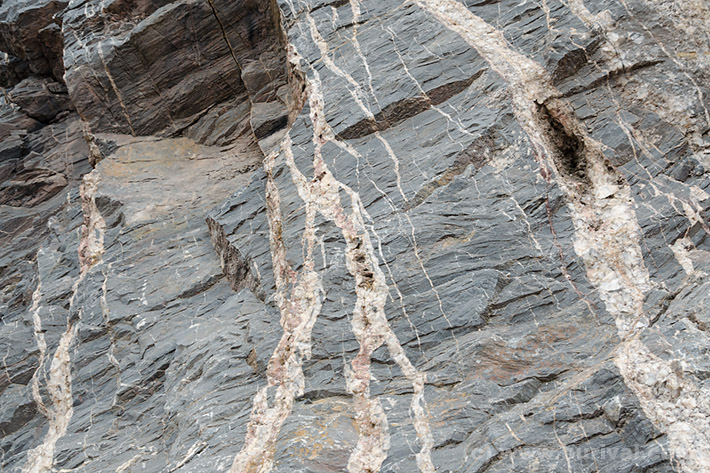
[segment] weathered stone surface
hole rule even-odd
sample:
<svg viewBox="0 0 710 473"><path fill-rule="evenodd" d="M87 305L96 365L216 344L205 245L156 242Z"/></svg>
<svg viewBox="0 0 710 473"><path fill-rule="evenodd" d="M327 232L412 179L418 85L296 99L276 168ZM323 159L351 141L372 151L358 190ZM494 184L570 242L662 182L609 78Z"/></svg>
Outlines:
<svg viewBox="0 0 710 473"><path fill-rule="evenodd" d="M3 374L0 378L0 464L9 472L446 472L704 472L710 470L710 364L708 356L710 241L710 9L694 0L512 1L413 0L404 2L74 0L67 2L7 1L0 6L0 83L0 262Z"/></svg>
<svg viewBox="0 0 710 473"><path fill-rule="evenodd" d="M25 79L14 86L8 96L9 100L19 106L22 112L31 118L44 123L52 122L60 113L73 110L73 106L67 94L66 88L61 83L46 79L40 79L32 77Z"/></svg>
<svg viewBox="0 0 710 473"><path fill-rule="evenodd" d="M95 130L146 135L157 133L172 135L185 133L206 144L225 144L247 131L239 123L249 116L249 102L262 103L280 102L283 110L287 107L285 53L273 23L274 5L264 2L193 1L159 2L114 0L110 2L91 1L71 3L63 15L65 78L72 98L79 112Z"/></svg>
<svg viewBox="0 0 710 473"><path fill-rule="evenodd" d="M22 0L20 1L4 2L0 7L0 50L17 58L27 63L28 68L31 73L44 76L51 75L57 80L61 81L64 71L62 60L63 47L61 33L61 13L68 4L66 0Z"/></svg>

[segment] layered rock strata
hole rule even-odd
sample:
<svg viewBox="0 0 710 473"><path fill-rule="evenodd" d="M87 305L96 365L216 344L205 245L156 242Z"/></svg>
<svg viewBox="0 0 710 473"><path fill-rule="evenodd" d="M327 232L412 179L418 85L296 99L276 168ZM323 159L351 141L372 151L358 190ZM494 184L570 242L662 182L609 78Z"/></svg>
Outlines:
<svg viewBox="0 0 710 473"><path fill-rule="evenodd" d="M692 0L514 1L411 0L392 2L293 0L70 1L16 0L0 4L0 200L3 372L0 382L1 470L16 472L428 472L702 472L710 470L710 389L708 384L710 149L710 8Z"/></svg>

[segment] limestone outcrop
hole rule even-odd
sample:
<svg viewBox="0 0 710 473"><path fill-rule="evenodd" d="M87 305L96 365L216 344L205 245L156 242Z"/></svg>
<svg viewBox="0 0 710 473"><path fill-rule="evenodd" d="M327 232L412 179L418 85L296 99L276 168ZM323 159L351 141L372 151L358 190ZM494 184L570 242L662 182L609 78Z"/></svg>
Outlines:
<svg viewBox="0 0 710 473"><path fill-rule="evenodd" d="M710 61L710 7L698 0L460 0L344 1L297 0L4 0L0 5L0 323L0 470L21 473L78 472L314 472L710 472Z"/></svg>

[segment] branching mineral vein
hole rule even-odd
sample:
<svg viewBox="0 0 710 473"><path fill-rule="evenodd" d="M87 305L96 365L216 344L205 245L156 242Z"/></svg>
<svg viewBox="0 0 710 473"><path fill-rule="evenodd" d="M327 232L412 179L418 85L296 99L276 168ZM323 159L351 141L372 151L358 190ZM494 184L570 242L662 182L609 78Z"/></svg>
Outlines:
<svg viewBox="0 0 710 473"><path fill-rule="evenodd" d="M615 317L621 342L615 360L626 383L636 394L646 415L660 429L668 435L673 455L685 473L710 471L710 400L706 393L672 369L671 363L652 354L639 338L640 332L649 326L643 311L643 302L650 285L639 242L640 234L628 183L610 166L605 163L598 144L588 135L568 104L561 100L542 67L530 59L512 50L500 32L473 14L464 6L454 0L412 0L420 7L471 45L509 85L515 115L530 140L540 165L551 170L567 197L575 225L575 251L584 261L589 279L596 287L609 312ZM550 135L550 129L539 109L545 105L548 114L563 127L565 135L578 139L588 166L587 172L589 189L562 173L557 164L562 151Z"/></svg>
<svg viewBox="0 0 710 473"><path fill-rule="evenodd" d="M367 61L362 51L358 38L358 32L357 30L360 19L360 13L361 13L359 0L349 0L353 17L352 21L353 25L352 42L358 54L362 61L368 77L368 85L372 98L377 104L377 98L372 83L372 74Z"/></svg>
<svg viewBox="0 0 710 473"><path fill-rule="evenodd" d="M315 146L313 165L314 176L307 188L299 187L299 193L304 200L314 202L319 213L334 223L340 230L346 243L346 261L348 270L355 279L355 289L357 298L352 321L354 333L360 345L360 351L346 372L348 389L354 396L360 430L359 441L348 463L348 471L353 472L375 472L379 470L389 445L386 417L378 400L370 398L369 391L371 354L380 346L386 344L390 354L412 385L414 393L411 405L414 416L414 425L422 448L416 457L420 471L433 472L434 468L430 457L432 438L423 403L424 374L418 371L411 363L388 323L384 308L389 293L384 274L380 268L363 216L364 207L358 194L346 185L338 181L329 170L322 156L322 146L329 141L336 141L334 133L325 120L319 74L314 70L314 78L309 84L309 100L314 133L313 139ZM288 165L297 182L306 183L305 179L287 153ZM351 212L345 210L341 202L340 191L344 191L350 200Z"/></svg>
<svg viewBox="0 0 710 473"><path fill-rule="evenodd" d="M270 237L270 248L276 285L276 301L281 314L281 325L284 332L269 362L267 370L267 385L260 390L255 397L243 447L233 462L230 473L260 472L265 473L271 470L273 463L273 456L277 438L283 423L291 412L296 396L302 394L304 387L304 380L302 368L303 359L310 357L310 340L312 328L320 311L323 291L320 276L314 269L313 250L316 243L314 220L315 213L311 203L306 202L306 227L304 236L306 251L302 272L296 273L286 260L286 251L282 237L283 228L279 191L274 182L272 172L278 150L265 157L264 166L267 177L266 192L266 203ZM290 153L290 138L287 134L282 145L285 153ZM275 390L273 403L269 402L269 389Z"/></svg>
<svg viewBox="0 0 710 473"><path fill-rule="evenodd" d="M95 197L99 180L97 170L84 176L80 190L82 201L83 223L79 251L80 275L74 283L70 304L66 330L62 335L51 362L46 387L50 399L50 403L42 403L39 391L38 372L34 375L32 388L33 396L40 407L40 411L48 418L48 430L41 444L28 452L28 460L23 469L23 473L49 473L52 469L56 443L66 432L73 413L71 365L70 349L77 331L77 326L69 320L79 286L89 269L99 262L103 253L103 236L105 229L105 223L96 206ZM41 285L38 286L33 297L33 318L36 332L41 329L41 321L39 317L39 302ZM40 351L40 364L37 371L41 371L46 349L46 343L43 336L36 338Z"/></svg>
<svg viewBox="0 0 710 473"><path fill-rule="evenodd" d="M323 61L327 68L350 83L355 91L349 91L358 106L367 118L374 120L373 112L358 98L365 95L361 87L351 76L340 69L329 56L329 46L318 30L312 17L307 14L312 39L318 47ZM404 211L404 216L410 227L410 236L415 256L419 265L437 300L440 313L451 329L454 329L443 307L443 303L437 289L427 271L418 249L414 225L408 213ZM375 131L374 135L382 145L393 164L397 187L403 201L408 202L401 183L400 163L398 158L387 140L381 135L379 131ZM460 346L457 339L452 330L451 334L458 351ZM342 148L340 140L331 139L337 144Z"/></svg>
<svg viewBox="0 0 710 473"><path fill-rule="evenodd" d="M284 335L271 358L267 372L267 384L255 397L244 446L234 461L229 473L256 472L267 473L272 467L276 440L282 424L291 411L296 395L303 392L304 384L302 368L303 358L310 355L310 333L320 310L323 289L319 274L314 270L313 251L316 242L314 221L317 212L333 223L341 232L346 243L346 267L355 280L356 303L352 318L353 331L360 346L359 352L346 371L346 387L353 396L359 433L358 442L348 462L348 471L352 473L374 473L379 471L389 448L388 421L379 400L370 398L370 362L372 353L383 344L412 385L413 391L411 406L414 417L413 422L421 447L415 458L421 472L431 473L435 471L430 456L433 443L423 396L425 376L413 366L389 325L384 310L389 291L363 218L364 207L358 194L333 176L322 157L322 146L329 141L345 149L350 148L335 138L333 131L325 120L319 74L313 69L314 78L308 82L307 89L315 147L313 159L314 176L309 180L299 170L294 159L289 134L284 137L281 149L293 182L306 208L305 243L305 258L302 273L295 273L286 260L279 193L273 178L273 169L277 153L272 153L265 159L267 212L270 232L270 245L277 291L276 297L282 316ZM351 211L346 211L341 202L340 191L344 191L350 199ZM289 50L291 64L298 65L301 59L292 45ZM270 406L267 390L276 387L274 401ZM289 286L294 287L287 296L286 291Z"/></svg>

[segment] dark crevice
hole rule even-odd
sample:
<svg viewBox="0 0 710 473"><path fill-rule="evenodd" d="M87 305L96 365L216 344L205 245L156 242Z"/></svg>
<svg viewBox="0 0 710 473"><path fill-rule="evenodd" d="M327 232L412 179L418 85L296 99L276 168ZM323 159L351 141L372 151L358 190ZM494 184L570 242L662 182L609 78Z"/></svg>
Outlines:
<svg viewBox="0 0 710 473"><path fill-rule="evenodd" d="M456 157L450 167L446 169L443 173L423 186L415 195L412 199L408 200L401 210L406 212L420 205L433 194L436 190L449 184L458 176L465 172L468 167L472 166L477 170L483 167L489 160L494 151L498 149L496 142L496 132L489 130L486 134L478 138Z"/></svg>
<svg viewBox="0 0 710 473"><path fill-rule="evenodd" d="M566 98L596 88L605 82L616 79L621 76L657 65L664 62L663 58L662 59L646 60L627 66L623 66L617 69L610 70L600 77L587 84L576 86L564 93L560 98Z"/></svg>
<svg viewBox="0 0 710 473"><path fill-rule="evenodd" d="M694 311L690 311L687 316L688 320L692 322L699 330L704 332L708 332L710 328L707 323L699 319Z"/></svg>
<svg viewBox="0 0 710 473"><path fill-rule="evenodd" d="M206 280L200 281L183 292L179 294L176 298L179 299L184 299L192 297L196 295L204 292L208 290L215 285L222 279L223 275L216 274L211 276Z"/></svg>
<svg viewBox="0 0 710 473"><path fill-rule="evenodd" d="M471 473L484 473L490 469L494 464L496 464L502 460L504 455L510 453L514 452L517 448L511 448L503 451L499 451L494 455L486 461L476 470Z"/></svg>
<svg viewBox="0 0 710 473"><path fill-rule="evenodd" d="M562 58L558 60L554 72L552 73L553 83L557 83L561 82L565 79L574 75L583 67L589 64L589 57L595 53L603 42L601 37L596 37L591 43L584 47L577 48L569 51Z"/></svg>
<svg viewBox="0 0 710 473"><path fill-rule="evenodd" d="M170 361L166 361L156 369L152 375L146 379L142 380L140 385L131 386L121 392L117 393L115 409L118 410L117 414L121 415L129 402L138 397L145 399L156 393L159 389L163 387L165 375L170 365ZM164 355L169 356L173 354L174 350Z"/></svg>
<svg viewBox="0 0 710 473"><path fill-rule="evenodd" d="M238 60L235 52L228 38L224 25L219 16L216 8L214 4L213 0L207 0L217 21L221 31L223 37L225 42L236 65L241 75L241 67Z"/></svg>
<svg viewBox="0 0 710 473"><path fill-rule="evenodd" d="M254 134L257 140L262 139L286 127L288 122L288 115L284 115L265 122L260 125L254 129Z"/></svg>
<svg viewBox="0 0 710 473"><path fill-rule="evenodd" d="M663 317L670 307L671 304L680 293L680 290L676 291L676 292L667 294L657 303L660 309L656 315L652 317L649 321L649 327L653 327L660 318Z"/></svg>
<svg viewBox="0 0 710 473"><path fill-rule="evenodd" d="M509 390L515 390L505 397L491 402L491 406L497 408L504 408L509 409L513 406L521 404L528 404L540 391L542 384L539 380L534 377L530 378L527 378L513 385L509 386Z"/></svg>
<svg viewBox="0 0 710 473"><path fill-rule="evenodd" d="M232 289L237 292L244 288L250 289L255 296L263 302L265 298L260 282L253 274L250 268L250 262L229 241L222 226L209 216L206 220L212 243L220 259L223 274L227 279Z"/></svg>
<svg viewBox="0 0 710 473"><path fill-rule="evenodd" d="M329 390L312 390L306 392L300 396L295 399L298 402L302 401L306 401L307 404L319 400L330 398L344 398L348 399L352 397L350 394L344 392L340 392Z"/></svg>
<svg viewBox="0 0 710 473"><path fill-rule="evenodd" d="M360 138L394 127L415 116L428 110L432 107L440 104L468 88L484 72L482 70L467 79L451 82L431 90L422 95L408 98L389 104L372 118L366 118L347 128L338 135L340 139L347 140Z"/></svg>
<svg viewBox="0 0 710 473"><path fill-rule="evenodd" d="M449 447L456 445L460 445L463 441L462 439L454 438L449 437L449 438L444 439L441 443L439 443L434 446L434 450Z"/></svg>
<svg viewBox="0 0 710 473"><path fill-rule="evenodd" d="M552 157L558 171L565 179L574 183L577 191L581 194L592 187L588 174L588 164L585 152L585 145L583 139L579 136L565 124L561 114L544 102L538 105L538 118L553 148Z"/></svg>
<svg viewBox="0 0 710 473"><path fill-rule="evenodd" d="M324 8L329 7L336 8L336 9L350 3L350 1L348 0L336 0L330 3L325 3L315 6L310 12L311 15L317 11Z"/></svg>
<svg viewBox="0 0 710 473"><path fill-rule="evenodd" d="M543 383L548 383L556 381L564 374L568 372L567 368L560 371L552 372L546 375L535 375L531 377Z"/></svg>
<svg viewBox="0 0 710 473"><path fill-rule="evenodd" d="M598 418L604 416L604 410L600 407L591 412L585 412L574 415L567 418L561 419L556 417L550 420L542 423L544 425L550 425L554 423L575 423L584 420L590 420Z"/></svg>

